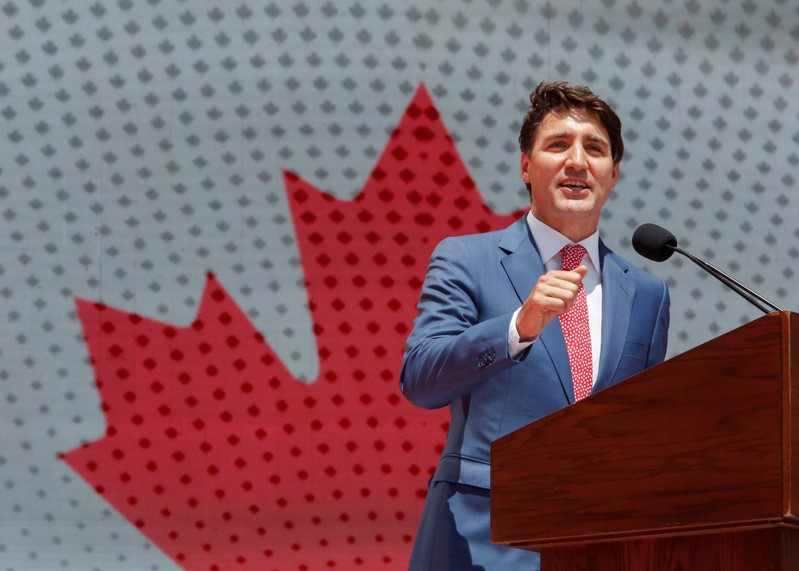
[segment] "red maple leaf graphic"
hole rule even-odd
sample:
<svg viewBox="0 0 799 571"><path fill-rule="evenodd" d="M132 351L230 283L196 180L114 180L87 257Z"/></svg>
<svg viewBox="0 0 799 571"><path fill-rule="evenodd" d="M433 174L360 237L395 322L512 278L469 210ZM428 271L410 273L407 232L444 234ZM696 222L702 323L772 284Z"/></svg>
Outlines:
<svg viewBox="0 0 799 571"><path fill-rule="evenodd" d="M415 314L416 301L432 248L445 235L482 231L504 226L518 215L495 216L484 205L423 85L416 93L360 195L350 202L338 201L288 172L285 178L305 273L320 362L318 378L310 386L295 380L215 277L210 274L195 322L181 328L84 300L76 300L107 421L106 436L62 455L65 461L156 545L186 570L405 569L429 475L438 459L447 423L446 411L425 411L411 406L399 395L398 380L403 345Z"/></svg>

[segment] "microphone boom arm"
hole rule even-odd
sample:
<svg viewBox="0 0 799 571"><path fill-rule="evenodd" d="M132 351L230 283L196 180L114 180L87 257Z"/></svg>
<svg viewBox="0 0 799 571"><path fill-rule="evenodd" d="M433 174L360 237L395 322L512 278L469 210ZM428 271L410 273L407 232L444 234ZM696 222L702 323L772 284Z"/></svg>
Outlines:
<svg viewBox="0 0 799 571"><path fill-rule="evenodd" d="M666 247L685 256L722 282L756 307L764 313L769 313L772 309L779 312L785 311L783 309L754 291L742 284L707 262L687 251L675 245L670 244L666 244ZM769 309L763 305L773 308Z"/></svg>

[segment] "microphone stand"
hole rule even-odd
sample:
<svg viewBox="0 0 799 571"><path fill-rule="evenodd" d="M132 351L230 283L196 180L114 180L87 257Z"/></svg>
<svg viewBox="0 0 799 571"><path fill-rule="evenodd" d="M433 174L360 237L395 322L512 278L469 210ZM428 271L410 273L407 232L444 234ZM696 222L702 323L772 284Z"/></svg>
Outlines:
<svg viewBox="0 0 799 571"><path fill-rule="evenodd" d="M687 251L675 245L667 244L664 246L683 255L684 255L730 288L752 304L766 314L774 310L780 312L785 311L775 304L739 282L707 262Z"/></svg>

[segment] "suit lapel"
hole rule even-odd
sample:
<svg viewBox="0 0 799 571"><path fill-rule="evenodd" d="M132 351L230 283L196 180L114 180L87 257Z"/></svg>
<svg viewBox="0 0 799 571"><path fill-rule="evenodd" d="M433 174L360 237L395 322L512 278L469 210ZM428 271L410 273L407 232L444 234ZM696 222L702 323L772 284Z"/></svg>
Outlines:
<svg viewBox="0 0 799 571"><path fill-rule="evenodd" d="M539 252L535 246L524 216L524 218L507 228L498 246L507 254L500 261L521 303L525 300L541 275L546 272Z"/></svg>
<svg viewBox="0 0 799 571"><path fill-rule="evenodd" d="M546 271L543 262L530 233L524 216L521 220L510 226L505 232L499 246L507 255L501 259L501 263L521 303L525 300L535 285L538 279ZM537 340L548 354L569 402L574 403L574 393L568 354L559 321L556 319L546 327Z"/></svg>
<svg viewBox="0 0 799 571"><path fill-rule="evenodd" d="M630 323L632 306L635 290L635 282L627 275L627 268L621 260L610 252L600 240L600 254L602 266L602 344L597 382L594 387L594 392L611 385L620 361Z"/></svg>

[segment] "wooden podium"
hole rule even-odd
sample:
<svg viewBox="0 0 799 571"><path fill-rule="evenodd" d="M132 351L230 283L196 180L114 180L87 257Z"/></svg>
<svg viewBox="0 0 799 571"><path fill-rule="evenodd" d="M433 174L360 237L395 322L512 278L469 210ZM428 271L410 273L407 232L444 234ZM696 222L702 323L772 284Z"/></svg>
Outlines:
<svg viewBox="0 0 799 571"><path fill-rule="evenodd" d="M495 543L542 552L542 571L786 571L799 569L799 313L771 313L497 440L492 446L491 540Z"/></svg>

